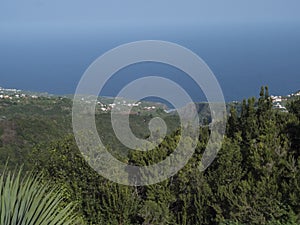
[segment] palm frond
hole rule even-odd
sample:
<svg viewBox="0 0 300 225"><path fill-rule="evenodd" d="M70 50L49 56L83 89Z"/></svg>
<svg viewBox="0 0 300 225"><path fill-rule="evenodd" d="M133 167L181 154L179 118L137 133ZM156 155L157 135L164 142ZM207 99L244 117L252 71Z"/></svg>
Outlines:
<svg viewBox="0 0 300 225"><path fill-rule="evenodd" d="M79 218L75 212L75 205L72 203L64 203L63 191L58 187L52 187L49 185L42 182L42 177L39 175L35 175L32 173L25 175L22 179L22 170L15 172L10 172L5 169L0 178L0 225L60 225L79 224Z"/></svg>

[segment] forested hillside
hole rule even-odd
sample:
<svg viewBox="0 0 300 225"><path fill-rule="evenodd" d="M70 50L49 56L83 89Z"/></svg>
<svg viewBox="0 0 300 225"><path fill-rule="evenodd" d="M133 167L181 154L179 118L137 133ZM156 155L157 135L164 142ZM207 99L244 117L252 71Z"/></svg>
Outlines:
<svg viewBox="0 0 300 225"><path fill-rule="evenodd" d="M173 225L216 224L284 224L289 225L300 224L300 99L295 97L287 103L287 112L274 109L267 88L262 87L259 99L250 98L239 104L232 104L229 115L226 133L221 150L212 165L202 173L198 168L210 134L209 126L204 123L199 126L199 140L195 153L188 163L179 173L167 180L154 185L139 187L131 187L115 184L102 177L89 167L76 146L71 127L71 100L62 98L53 99L41 98L39 103L33 100L21 104L8 101L1 101L0 115L4 115L0 122L0 151L1 167L7 160L10 168L23 163L27 170L42 171L47 182L64 187L66 201L77 203L77 211L82 217L86 224L146 224L169 224ZM130 150L123 151L121 144L116 141L109 124L109 114L97 114L97 127L105 140L105 144L125 162L135 165L150 165L167 157L174 149L180 136L177 116L157 111L156 114L138 114L131 116L132 126L138 136L147 138L148 132L144 125L154 116L160 114L165 118L170 129L168 135L156 149L148 152L142 152ZM127 152L120 156L119 152Z"/></svg>

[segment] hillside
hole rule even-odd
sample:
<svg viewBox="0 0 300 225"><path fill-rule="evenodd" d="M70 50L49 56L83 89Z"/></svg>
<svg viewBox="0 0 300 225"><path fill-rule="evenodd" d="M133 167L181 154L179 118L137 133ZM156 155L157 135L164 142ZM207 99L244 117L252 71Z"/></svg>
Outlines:
<svg viewBox="0 0 300 225"><path fill-rule="evenodd" d="M77 212L83 219L86 224L168 224L181 225L208 224L219 225L231 224L240 225L244 224L295 225L300 223L300 105L300 99L297 93L275 99L268 94L267 88L262 88L259 99L250 98L241 102L227 103L229 113L226 133L221 150L209 168L202 173L198 170L210 133L209 126L202 126L209 122L209 108L207 103L197 103L197 109L203 119L199 127L199 138L194 154L185 167L169 179L153 185L134 187L125 186L114 183L97 174L86 162L79 151L72 133L71 118L72 100L66 97L23 94L21 90L0 99L0 165L2 170L7 160L9 168L15 168L16 164L24 164L25 170L43 171L45 182L63 187L65 200L77 203ZM134 112L120 115L130 117L130 126L137 137L149 137L148 122L156 116L161 116L166 122L169 128L167 137L154 150L143 152L126 149L116 138L110 124L110 111L100 109L131 104L125 100L113 106L111 99L99 99L96 112L96 121L99 134L112 154L122 161L131 165L146 166L159 162L169 156L177 146L181 133L176 113L164 111L164 107L159 104L147 102L138 104ZM277 107L278 99L282 99L280 103L286 107L283 111ZM189 138L183 144L190 144ZM128 179L132 179L128 173Z"/></svg>
<svg viewBox="0 0 300 225"><path fill-rule="evenodd" d="M3 166L8 158L12 161L12 165L27 163L27 154L37 145L46 145L52 141L72 134L72 99L64 96L55 96L44 93L34 93L13 89L8 89L0 88L0 165ZM165 112L165 106L159 103L147 102L139 102L131 111L124 114L124 109L129 109L134 104L131 100L118 99L116 104L112 103L114 99L101 97L98 101L95 114L98 131L101 135L104 144L108 146L109 148L126 155L127 149L116 138L110 122L110 112L114 106L118 112L120 109L120 116L127 117L129 113L130 123L133 132L137 137L144 138L150 135L148 127L148 124L151 119L157 116L164 118L168 126L168 133L170 133L178 127L179 121L176 114L169 114Z"/></svg>
<svg viewBox="0 0 300 225"><path fill-rule="evenodd" d="M10 89L0 88L0 161L3 166L8 158L13 161L13 164L21 164L27 161L26 156L34 146L48 143L59 138L72 134L71 114L72 108L72 96L57 96L46 93L39 93L14 89ZM128 149L121 144L119 140L115 137L110 121L110 112L113 108L117 111L124 113L124 119L130 112L130 125L133 132L138 138L144 138L150 136L148 124L151 119L157 116L162 117L167 124L169 135L179 127L179 120L176 111L170 110L162 103L148 102L143 101L139 102L121 98L116 99L109 97L99 97L96 109L96 115L97 127L104 144L114 151L119 153L123 156L128 153ZM286 104L300 96L300 92L296 92L286 96L271 96L274 108L286 113ZM209 123L211 119L209 106L208 103L196 103L197 109L201 124ZM239 114L242 107L242 103L236 102L227 103L228 113L230 108L234 106ZM185 111L189 110L187 105ZM132 107L131 111L128 110Z"/></svg>

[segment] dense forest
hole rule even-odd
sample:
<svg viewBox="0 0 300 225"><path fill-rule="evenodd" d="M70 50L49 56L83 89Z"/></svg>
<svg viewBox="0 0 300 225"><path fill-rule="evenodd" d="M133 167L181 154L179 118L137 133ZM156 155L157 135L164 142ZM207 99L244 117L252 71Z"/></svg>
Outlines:
<svg viewBox="0 0 300 225"><path fill-rule="evenodd" d="M24 170L42 173L43 180L50 185L62 187L64 203L74 202L76 214L82 218L83 224L109 224L113 225L146 224L194 225L199 224L230 224L234 225L251 224L289 225L300 224L300 98L295 98L287 103L287 113L274 109L267 87L262 87L259 98L250 98L239 104L232 104L229 112L226 133L221 149L212 165L202 173L198 168L210 134L209 126L204 123L199 126L199 140L194 155L180 172L169 179L154 185L133 187L120 185L109 181L96 173L83 158L77 147L71 128L71 101L67 99L59 99L40 98L38 105L30 101L20 104L1 101L0 114L7 115L0 120L0 170L3 171L6 163L9 170L22 165ZM109 117L103 113L97 120L97 126L111 151L122 160L133 165L149 165L160 161L171 154L179 139L180 130L176 125L178 121L176 114L172 115L156 112L166 119L169 130L167 136L157 148L146 153L130 150L123 151L121 146L114 138L108 127ZM149 134L141 128L155 115L133 115L131 122L137 136L145 137ZM117 154L123 152L127 154Z"/></svg>

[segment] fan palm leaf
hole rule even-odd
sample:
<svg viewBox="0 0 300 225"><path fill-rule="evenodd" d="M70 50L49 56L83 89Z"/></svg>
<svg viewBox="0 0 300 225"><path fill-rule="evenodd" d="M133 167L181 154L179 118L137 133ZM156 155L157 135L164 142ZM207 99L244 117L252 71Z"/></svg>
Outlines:
<svg viewBox="0 0 300 225"><path fill-rule="evenodd" d="M0 178L0 225L60 225L79 224L79 217L74 213L75 205L72 203L65 203L64 200L62 189L58 187L52 187L49 185L42 182L42 177L39 175L35 176L32 172L22 178L22 170L15 172L10 172L5 169Z"/></svg>

